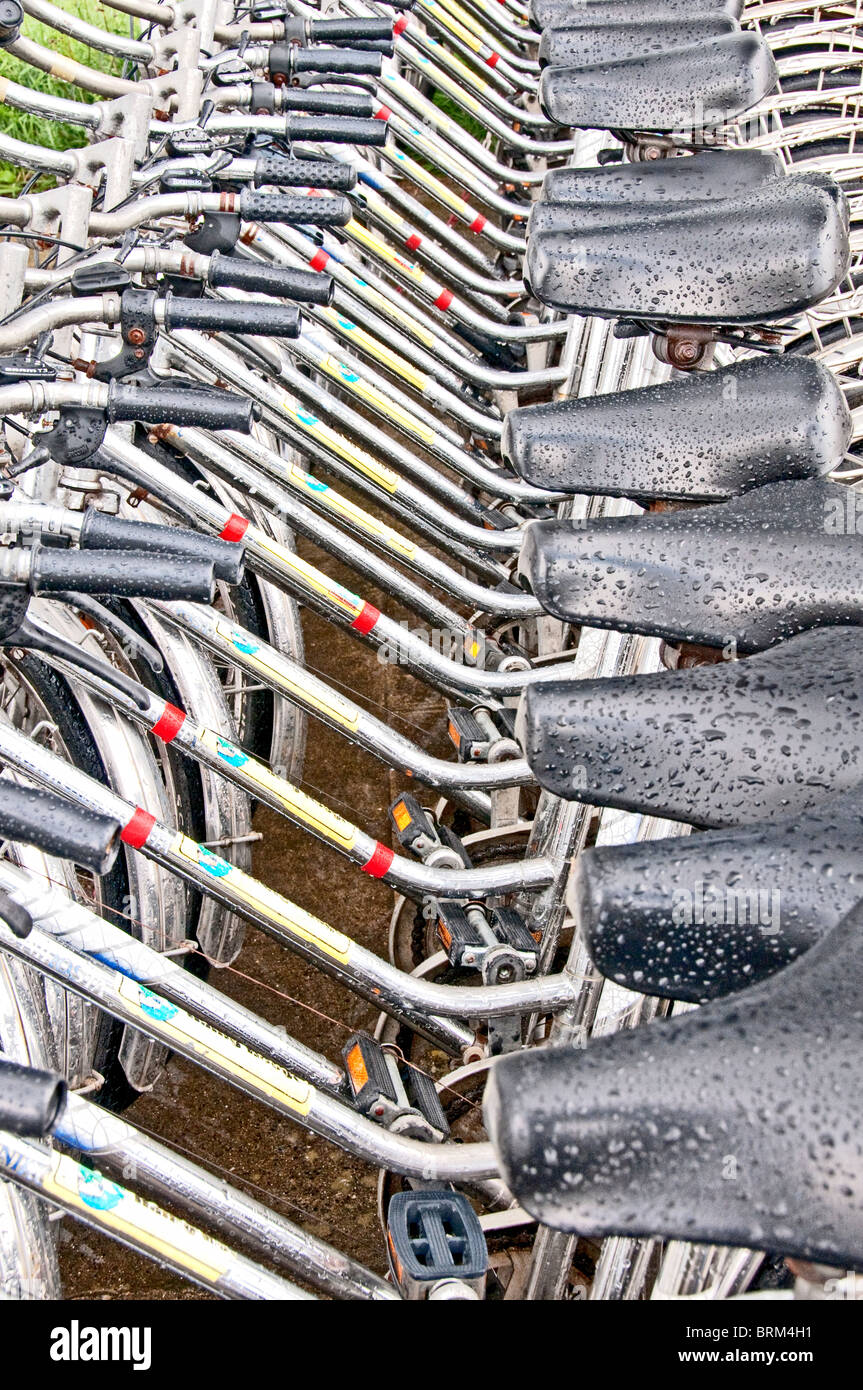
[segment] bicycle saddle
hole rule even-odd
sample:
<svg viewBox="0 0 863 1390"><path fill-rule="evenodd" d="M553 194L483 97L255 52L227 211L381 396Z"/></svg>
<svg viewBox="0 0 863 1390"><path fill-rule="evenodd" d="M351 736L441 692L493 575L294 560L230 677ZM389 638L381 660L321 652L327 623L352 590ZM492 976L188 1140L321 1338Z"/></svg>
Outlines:
<svg viewBox="0 0 863 1390"><path fill-rule="evenodd" d="M610 211L604 225L591 225L578 230L540 232L529 239L525 263L525 280L543 303L568 313L689 323L746 324L795 314L829 294L847 272L850 259L847 206L844 195L802 179L778 179L740 197L686 205L673 211L645 209L642 216Z"/></svg>
<svg viewBox="0 0 863 1390"><path fill-rule="evenodd" d="M763 39L752 33L736 32L678 48L587 65L547 67L543 70L538 89L539 102L546 116L557 124L568 127L676 132L717 125L741 114L771 92L777 83L777 73L770 49Z"/></svg>
<svg viewBox="0 0 863 1390"><path fill-rule="evenodd" d="M519 476L541 488L648 500L685 498L718 502L774 480L820 475L839 465L851 437L851 415L833 374L809 358L789 356L746 360L715 372L694 373L659 385L515 409L506 415L501 444L503 458Z"/></svg>
<svg viewBox="0 0 863 1390"><path fill-rule="evenodd" d="M628 204L558 202L543 198L534 204L528 217L527 230L528 237L534 237L542 233L563 233L575 238L593 227L606 228L612 221L616 228L624 225L627 217L640 224L646 219L658 219L681 212L687 207L703 205L722 200L724 195L718 192L712 200L709 196L688 197L682 187L675 202L669 203L666 198L653 202L647 198ZM846 233L850 226L850 209L836 182L820 172L794 175L793 183L804 183L816 186L833 198L842 217ZM745 193L735 195L737 200L746 199L756 187L763 190L782 182L789 185L782 174L779 179L765 179Z"/></svg>
<svg viewBox="0 0 863 1390"><path fill-rule="evenodd" d="M571 24L583 27L613 23L625 23L638 24L660 22L669 18L696 17L700 18L722 13L739 20L743 9L743 0L583 0L582 4L573 0L531 0L530 13L536 28L543 29L550 25L562 25Z"/></svg>
<svg viewBox="0 0 863 1390"><path fill-rule="evenodd" d="M783 167L778 155L755 149L737 148L722 150L705 150L690 156L676 156L650 162L626 162L586 168L566 167L550 170L543 181L541 199L559 203L596 204L631 207L640 203L687 202L742 195L769 179L783 176Z"/></svg>
<svg viewBox="0 0 863 1390"><path fill-rule="evenodd" d="M719 647L734 642L739 653L762 650L810 628L863 622L863 537L847 519L856 520L856 495L845 486L818 479L773 483L727 502L681 511L596 519L583 522L539 521L528 524L518 567L546 612L565 621Z"/></svg>
<svg viewBox="0 0 863 1390"><path fill-rule="evenodd" d="M737 31L739 27L736 19L724 14L670 16L644 23L635 19L580 25L577 10L573 18L544 29L539 47L538 55L541 66L587 65L630 58L690 45Z"/></svg>
<svg viewBox="0 0 863 1390"><path fill-rule="evenodd" d="M593 961L602 974L634 991L695 1003L727 995L770 976L809 949L863 899L863 789L858 788L790 819L678 838L588 849L580 857L571 883L571 903Z"/></svg>
<svg viewBox="0 0 863 1390"><path fill-rule="evenodd" d="M486 1092L485 1119L505 1180L521 1205L546 1225L595 1237L617 1234L664 1237L745 1247L852 1268L863 1268L863 912L858 906L801 960L766 982L700 1010L593 1041L586 1049L530 1049L495 1062Z"/></svg>
<svg viewBox="0 0 863 1390"><path fill-rule="evenodd" d="M526 690L516 731L536 778L545 789L564 798L645 813L706 827L731 826L781 818L813 808L863 780L863 628L851 627L814 630L740 662L640 675L534 685Z"/></svg>

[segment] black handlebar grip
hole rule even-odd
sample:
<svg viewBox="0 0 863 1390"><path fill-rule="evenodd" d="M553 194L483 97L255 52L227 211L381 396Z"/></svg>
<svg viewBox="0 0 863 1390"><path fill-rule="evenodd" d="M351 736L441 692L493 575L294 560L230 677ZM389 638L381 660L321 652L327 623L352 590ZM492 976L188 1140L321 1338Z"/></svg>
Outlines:
<svg viewBox="0 0 863 1390"><path fill-rule="evenodd" d="M255 186L270 185L277 187L300 187L341 192L349 191L355 187L357 180L356 170L350 164L324 160L305 160L274 154L263 154L256 159L254 179Z"/></svg>
<svg viewBox="0 0 863 1390"><path fill-rule="evenodd" d="M382 56L380 52L346 48L293 48L291 61L293 74L314 73L341 75L379 77L382 69Z"/></svg>
<svg viewBox="0 0 863 1390"><path fill-rule="evenodd" d="M115 860L120 842L121 822L115 818L98 813L43 789L26 787L3 779L0 783L0 834L3 838L33 846L49 854L71 860L80 866L100 875L108 871ZM4 906L0 901L0 917Z"/></svg>
<svg viewBox="0 0 863 1390"><path fill-rule="evenodd" d="M322 115L347 118L368 119L373 117L376 108L374 99L369 93L358 88L352 91L330 91L310 86L282 88L279 105L282 112L295 112L310 115Z"/></svg>
<svg viewBox="0 0 863 1390"><path fill-rule="evenodd" d="M112 386L108 407L108 418L111 423L132 420L147 424L169 424L196 426L213 431L228 430L249 433L253 416L253 403L249 400L232 392L167 386L153 388L124 385L116 381Z"/></svg>
<svg viewBox="0 0 863 1390"><path fill-rule="evenodd" d="M318 197L309 194L263 193L255 190L243 189L240 198L240 212L244 221L279 222L297 226L343 226L351 219L351 206L344 197ZM303 118L289 118L292 123ZM327 118L317 118L316 125Z"/></svg>
<svg viewBox="0 0 863 1390"><path fill-rule="evenodd" d="M19 1137L44 1138L51 1134L65 1106L67 1095L67 1083L59 1074L24 1066L0 1056L0 1128Z"/></svg>
<svg viewBox="0 0 863 1390"><path fill-rule="evenodd" d="M291 142L346 144L361 146L384 146L387 138L387 121L375 119L359 119L319 116L288 115L285 119L285 138Z"/></svg>
<svg viewBox="0 0 863 1390"><path fill-rule="evenodd" d="M182 555L156 555L151 551L62 550L56 547L40 545L34 548L30 584L32 593L63 593L67 591L123 597L153 598L168 601L181 599L194 602L212 602L215 592L213 561Z"/></svg>
<svg viewBox="0 0 863 1390"><path fill-rule="evenodd" d="M309 85L301 85L277 89L270 83L253 83L250 109L253 113L274 114L278 110L285 113L294 112L361 118L372 118L376 108L374 99L369 93L358 88L351 91L331 91Z"/></svg>
<svg viewBox="0 0 863 1390"><path fill-rule="evenodd" d="M307 24L308 37L313 42L340 43L353 40L378 41L390 41L393 33L393 21L386 18L364 18L348 16L329 19L310 19Z"/></svg>
<svg viewBox="0 0 863 1390"><path fill-rule="evenodd" d="M187 329L292 338L299 337L302 315L296 305L270 303L262 301L234 302L208 298L192 299L167 293L165 300L165 325L170 330Z"/></svg>
<svg viewBox="0 0 863 1390"><path fill-rule="evenodd" d="M208 279L212 286L236 288L302 302L329 305L333 300L334 282L330 276L317 272L270 265L237 257L229 257L215 253L211 259Z"/></svg>
<svg viewBox="0 0 863 1390"><path fill-rule="evenodd" d="M234 585L242 578L244 562L244 547L239 543L222 540L180 527L132 521L110 515L91 507L85 511L79 541L81 550L114 551L144 551L161 556L168 555L196 559L212 565L215 577Z"/></svg>

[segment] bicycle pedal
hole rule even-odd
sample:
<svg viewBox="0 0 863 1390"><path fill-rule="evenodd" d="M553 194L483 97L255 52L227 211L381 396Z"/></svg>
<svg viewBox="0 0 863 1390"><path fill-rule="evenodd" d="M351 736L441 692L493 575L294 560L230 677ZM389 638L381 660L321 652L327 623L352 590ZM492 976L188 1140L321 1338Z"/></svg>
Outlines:
<svg viewBox="0 0 863 1390"><path fill-rule="evenodd" d="M387 1241L390 1265L394 1279L406 1300L478 1298L483 1296L488 1260L486 1240L478 1218L465 1195L451 1190L422 1189L397 1193L391 1198L387 1214Z"/></svg>
<svg viewBox="0 0 863 1390"><path fill-rule="evenodd" d="M492 748L502 740L514 740L516 711L505 707L498 710L482 710L477 713L458 707L450 706L448 710L448 734L455 747L459 762L486 761Z"/></svg>
<svg viewBox="0 0 863 1390"><path fill-rule="evenodd" d="M535 969L537 952L541 934L532 934L527 927L524 918L516 909L509 907L493 907L490 912L492 929L501 944L508 946L528 960L533 959Z"/></svg>
<svg viewBox="0 0 863 1390"><path fill-rule="evenodd" d="M433 818L420 804L416 798L406 793L391 804L389 812L398 840L402 847L421 858L440 843Z"/></svg>
<svg viewBox="0 0 863 1390"><path fill-rule="evenodd" d="M390 815L399 843L408 851L424 862L432 862L442 865L471 867L471 860L459 837L448 827L437 823L431 813L420 805L416 798L409 794L404 794L390 806Z"/></svg>
<svg viewBox="0 0 863 1390"><path fill-rule="evenodd" d="M448 720L448 734L455 747L460 762L484 761L492 742L491 736L471 711L450 706Z"/></svg>
<svg viewBox="0 0 863 1390"><path fill-rule="evenodd" d="M407 1063L403 1069L403 1078L407 1094L413 1110L419 1112L443 1142L449 1135L450 1128L433 1079L430 1075Z"/></svg>
<svg viewBox="0 0 863 1390"><path fill-rule="evenodd" d="M350 1037L343 1050L343 1058L350 1087L358 1110L379 1120L385 1120L393 1116L402 1108L396 1081L386 1055L377 1040L367 1034L357 1033Z"/></svg>
<svg viewBox="0 0 863 1390"><path fill-rule="evenodd" d="M520 913L513 908L501 907L485 910L477 906L467 908L456 903L441 900L437 902L436 933L451 963L456 967L483 970L493 953L497 969L506 964L506 956L512 956L517 975L534 974L537 968L539 943L529 931Z"/></svg>
<svg viewBox="0 0 863 1390"><path fill-rule="evenodd" d="M430 1142L442 1142L449 1134L449 1127L432 1078L418 1069L400 1061L393 1053L387 1052L377 1040L368 1034L358 1033L351 1036L342 1053L350 1087L358 1110L387 1127Z"/></svg>
<svg viewBox="0 0 863 1390"><path fill-rule="evenodd" d="M476 967L481 963L482 955L490 947L479 929L469 918L463 906L450 901L438 900L437 905L436 933L452 965L459 968Z"/></svg>

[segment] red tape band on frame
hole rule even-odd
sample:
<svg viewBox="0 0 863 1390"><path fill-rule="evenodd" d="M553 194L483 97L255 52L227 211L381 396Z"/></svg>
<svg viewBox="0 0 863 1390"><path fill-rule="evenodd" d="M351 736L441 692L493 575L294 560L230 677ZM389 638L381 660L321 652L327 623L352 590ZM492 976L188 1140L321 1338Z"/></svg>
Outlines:
<svg viewBox="0 0 863 1390"><path fill-rule="evenodd" d="M141 848L146 842L156 822L155 816L141 808L137 807L132 816L121 832L120 838L125 843L134 848Z"/></svg>
<svg viewBox="0 0 863 1390"><path fill-rule="evenodd" d="M166 702L163 712L151 729L152 734L164 742L169 744L179 731L186 718L186 713L169 702Z"/></svg>
<svg viewBox="0 0 863 1390"><path fill-rule="evenodd" d="M238 542L246 532L250 524L250 520L237 514L232 514L229 518L223 529L219 534L219 538L228 542Z"/></svg>
<svg viewBox="0 0 863 1390"><path fill-rule="evenodd" d="M394 859L394 852L388 847L377 841L374 852L368 861L361 866L361 871L375 878L380 878L387 873Z"/></svg>
<svg viewBox="0 0 863 1390"><path fill-rule="evenodd" d="M360 612L351 624L352 628L363 634L371 632L381 615L379 610L369 603L364 603Z"/></svg>

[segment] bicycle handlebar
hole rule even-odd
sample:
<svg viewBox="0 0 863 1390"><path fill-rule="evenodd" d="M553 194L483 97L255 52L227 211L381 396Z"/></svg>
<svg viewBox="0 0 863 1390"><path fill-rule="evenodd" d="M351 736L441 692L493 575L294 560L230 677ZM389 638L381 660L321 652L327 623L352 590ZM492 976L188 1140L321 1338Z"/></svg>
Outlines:
<svg viewBox="0 0 863 1390"><path fill-rule="evenodd" d="M242 334L254 334L286 338L298 338L301 326L301 314L296 305L270 303L261 301L231 302L215 299L194 299L169 293L164 300L164 323L168 330L192 329L199 331L218 331Z"/></svg>
<svg viewBox="0 0 863 1390"><path fill-rule="evenodd" d="M287 78L305 73L379 77L382 69L382 55L378 52L345 48L299 48L291 44L275 44L270 47L267 64L270 74Z"/></svg>
<svg viewBox="0 0 863 1390"><path fill-rule="evenodd" d="M107 418L110 423L133 421L150 424L166 423L199 427L215 431L227 430L249 433L253 416L252 401L233 393L199 388L170 386L144 387L112 382L109 386ZM232 283L226 279L217 283ZM310 277L315 273L307 272Z"/></svg>
<svg viewBox="0 0 863 1390"><path fill-rule="evenodd" d="M126 520L89 507L85 512L79 535L79 549L86 551L148 552L161 556L173 556L199 560L212 566L216 577L233 585L242 578L244 563L244 547L239 543L226 541L180 527Z"/></svg>
<svg viewBox="0 0 863 1390"><path fill-rule="evenodd" d="M157 194L139 199L111 212L90 214L90 230L95 237L113 237L147 222L174 217L192 218L213 213L239 213L246 221L269 222L289 222L295 225L343 225L349 218L349 208L345 199L281 194L265 194L250 189L238 193L186 192ZM337 143L382 144L386 137L384 122L322 117L288 117L284 118L284 139L314 143ZM7 204L18 225L27 225L33 216L28 199L0 200L0 217L5 217Z"/></svg>
<svg viewBox="0 0 863 1390"><path fill-rule="evenodd" d="M343 197L317 197L313 195L281 193L262 193L256 190L244 189L240 196L240 213L244 220L262 222L283 222L292 225L304 225L324 227L345 225L351 218L350 203Z"/></svg>
<svg viewBox="0 0 863 1390"><path fill-rule="evenodd" d="M376 108L374 100L370 94L361 88L345 91L335 91L313 87L307 75L296 87L276 87L272 84L254 84L251 105L253 111L295 113L307 115L327 115L346 118L371 119ZM274 96L262 99L261 90L265 85Z"/></svg>
<svg viewBox="0 0 863 1390"><path fill-rule="evenodd" d="M214 253L210 259L208 282L214 287L232 288L252 292L257 292L307 303L330 305L334 294L334 282L330 276L317 272L270 265L237 257L230 257ZM172 418L173 424L181 422Z"/></svg>
<svg viewBox="0 0 863 1390"><path fill-rule="evenodd" d="M264 154L255 159L254 180L255 185L271 185L277 187L302 187L342 192L353 190L357 181L356 171L352 165L323 160L319 161L297 159L275 154Z"/></svg>
<svg viewBox="0 0 863 1390"><path fill-rule="evenodd" d="M214 561L187 554L156 554L151 550L72 550L38 544L31 551L29 561L29 588L32 593L48 594L75 591L85 594L93 594L210 603L215 595Z"/></svg>
<svg viewBox="0 0 863 1390"><path fill-rule="evenodd" d="M385 42L391 40L393 35L393 21L386 18L366 18L347 15L341 17L324 19L306 18L286 18L284 24L285 38L289 40L340 44L354 40L368 42Z"/></svg>
<svg viewBox="0 0 863 1390"><path fill-rule="evenodd" d="M304 142L322 144L349 144L363 146L383 146L387 139L387 122L383 120L339 117L288 115L285 119L285 138L292 143Z"/></svg>
<svg viewBox="0 0 863 1390"><path fill-rule="evenodd" d="M68 1092L67 1082L58 1074L21 1065L0 1056L0 1128L19 1137L44 1138L51 1134L65 1106Z"/></svg>
<svg viewBox="0 0 863 1390"><path fill-rule="evenodd" d="M0 834L5 839L20 841L57 857L71 860L80 866L100 875L108 871L116 858L120 842L121 822L115 818L89 809L45 790L28 787L0 778ZM0 901L0 919L6 917Z"/></svg>

